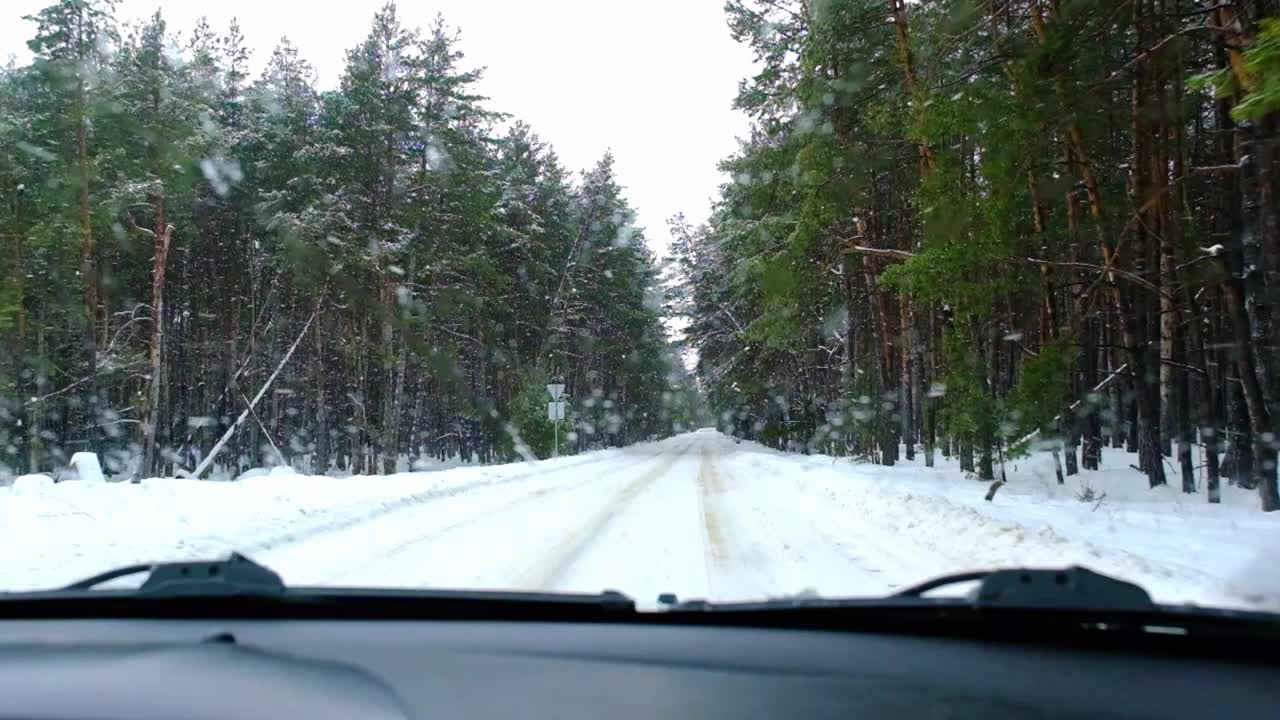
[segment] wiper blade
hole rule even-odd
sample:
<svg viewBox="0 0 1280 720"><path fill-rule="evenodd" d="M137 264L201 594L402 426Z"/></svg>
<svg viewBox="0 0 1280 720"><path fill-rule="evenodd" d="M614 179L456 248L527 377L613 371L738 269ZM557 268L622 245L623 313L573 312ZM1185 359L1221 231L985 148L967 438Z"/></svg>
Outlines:
<svg viewBox="0 0 1280 720"><path fill-rule="evenodd" d="M1044 609L1152 610L1157 607L1147 592L1138 585L1076 566L1064 569L1009 569L960 573L940 577L897 591L892 597L922 597L925 593L947 586L980 580L978 587L966 598L977 607Z"/></svg>
<svg viewBox="0 0 1280 720"><path fill-rule="evenodd" d="M177 562L130 565L89 577L57 589L7 593L0 592L0 617L138 617L213 618L472 619L549 620L553 621L614 619L636 613L634 600L618 591L606 590L597 594L578 594L508 591L387 588L288 587L276 572L235 552L225 560ZM146 580L136 589L96 588L115 579L148 573Z"/></svg>
<svg viewBox="0 0 1280 720"><path fill-rule="evenodd" d="M1205 642L1280 642L1280 615L1255 611L1156 604L1142 587L1079 567L1060 569L1016 569L976 571L943 576L882 597L840 598L801 596L750 602L717 603L694 599L681 602L668 593L660 598L660 614L676 622L867 632L912 633L1021 641L1035 638L1069 642L1130 642L1137 638L1189 636ZM926 597L931 590L978 581L978 586L964 596Z"/></svg>
<svg viewBox="0 0 1280 720"><path fill-rule="evenodd" d="M668 612L678 611L755 610L807 608L948 607L1011 609L1142 611L1159 609L1145 590L1136 584L1113 578L1079 566L1062 569L1020 568L972 571L941 576L903 589L883 597L835 598L816 596L800 596L741 603L719 603L696 599L680 602L670 592L659 596L660 606ZM978 581L978 586L965 596L937 598L925 597L926 593L945 587Z"/></svg>
<svg viewBox="0 0 1280 720"><path fill-rule="evenodd" d="M87 591L113 580L145 573L149 576L135 593L150 596L230 595L247 594L276 594L286 591L286 585L278 574L238 553L232 553L227 559L216 561L196 561L130 565L95 575L70 584L60 589L65 592Z"/></svg>

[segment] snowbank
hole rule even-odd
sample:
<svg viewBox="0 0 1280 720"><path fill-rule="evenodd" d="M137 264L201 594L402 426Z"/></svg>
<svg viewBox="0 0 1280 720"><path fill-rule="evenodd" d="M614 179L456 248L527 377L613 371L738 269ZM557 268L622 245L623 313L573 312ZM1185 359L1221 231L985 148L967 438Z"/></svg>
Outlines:
<svg viewBox="0 0 1280 720"><path fill-rule="evenodd" d="M51 477L41 474L29 474L20 476L13 480L11 487L11 493L21 495L39 495L44 493L54 486L54 481Z"/></svg>

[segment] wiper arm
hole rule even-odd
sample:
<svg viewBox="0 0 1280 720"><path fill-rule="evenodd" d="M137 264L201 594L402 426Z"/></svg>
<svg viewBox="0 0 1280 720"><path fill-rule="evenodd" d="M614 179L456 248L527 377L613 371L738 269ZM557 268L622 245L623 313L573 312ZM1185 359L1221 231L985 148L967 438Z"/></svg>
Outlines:
<svg viewBox="0 0 1280 720"><path fill-rule="evenodd" d="M278 574L238 553L232 553L227 559L216 561L197 561L131 565L104 572L67 585L61 591L87 591L112 580L144 573L150 574L136 593L149 596L225 595L252 594L277 594L286 591L286 586Z"/></svg>
<svg viewBox="0 0 1280 720"><path fill-rule="evenodd" d="M995 571L981 570L944 575L901 589L891 594L890 597L921 597L926 593L944 587L984 579Z"/></svg>

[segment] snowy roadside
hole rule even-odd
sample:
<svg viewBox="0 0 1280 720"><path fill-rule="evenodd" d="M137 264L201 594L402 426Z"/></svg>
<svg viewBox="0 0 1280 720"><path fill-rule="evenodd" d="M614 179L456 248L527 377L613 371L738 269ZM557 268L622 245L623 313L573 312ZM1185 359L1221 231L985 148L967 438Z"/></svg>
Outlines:
<svg viewBox="0 0 1280 720"><path fill-rule="evenodd" d="M1184 494L1174 487L1147 489L1145 476L1129 468L1133 456L1118 450L1105 450L1102 470L1069 477L1065 485L1056 484L1051 458L1044 454L1007 463L1009 481L989 503L983 499L988 485L966 477L954 461L937 456L937 468L925 468L921 458L892 467L855 463L846 458L789 455L747 442L726 446L724 465L730 474L799 488L808 501L786 501L789 493L773 493L786 512L801 513L836 542L878 547L885 579L893 586L949 572L986 567L1082 565L1140 583L1160 602L1280 610L1280 518L1259 511L1256 493L1227 485L1221 505L1208 505L1203 493ZM1094 502L1079 500L1085 483L1094 490Z"/></svg>
<svg viewBox="0 0 1280 720"><path fill-rule="evenodd" d="M605 462L621 453L643 452L643 445L537 462L455 468L444 471L338 478L281 473L258 475L234 483L166 478L148 479L136 484L117 482L98 483L73 481L54 484L26 478L10 487L0 487L0 548L0 592L54 587L113 567L132 563L220 557L233 550L256 553L369 521L421 503L483 487L518 482L573 467Z"/></svg>

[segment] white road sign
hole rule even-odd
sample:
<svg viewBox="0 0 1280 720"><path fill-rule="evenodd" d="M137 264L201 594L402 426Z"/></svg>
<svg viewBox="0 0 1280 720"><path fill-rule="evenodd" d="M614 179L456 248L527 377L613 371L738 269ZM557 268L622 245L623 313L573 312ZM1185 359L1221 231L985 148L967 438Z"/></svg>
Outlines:
<svg viewBox="0 0 1280 720"><path fill-rule="evenodd" d="M566 385L557 383L558 384L547 384L546 388L552 400L560 400Z"/></svg>
<svg viewBox="0 0 1280 720"><path fill-rule="evenodd" d="M548 420L556 421L565 419L565 415L566 403L563 401L553 401L547 403Z"/></svg>

